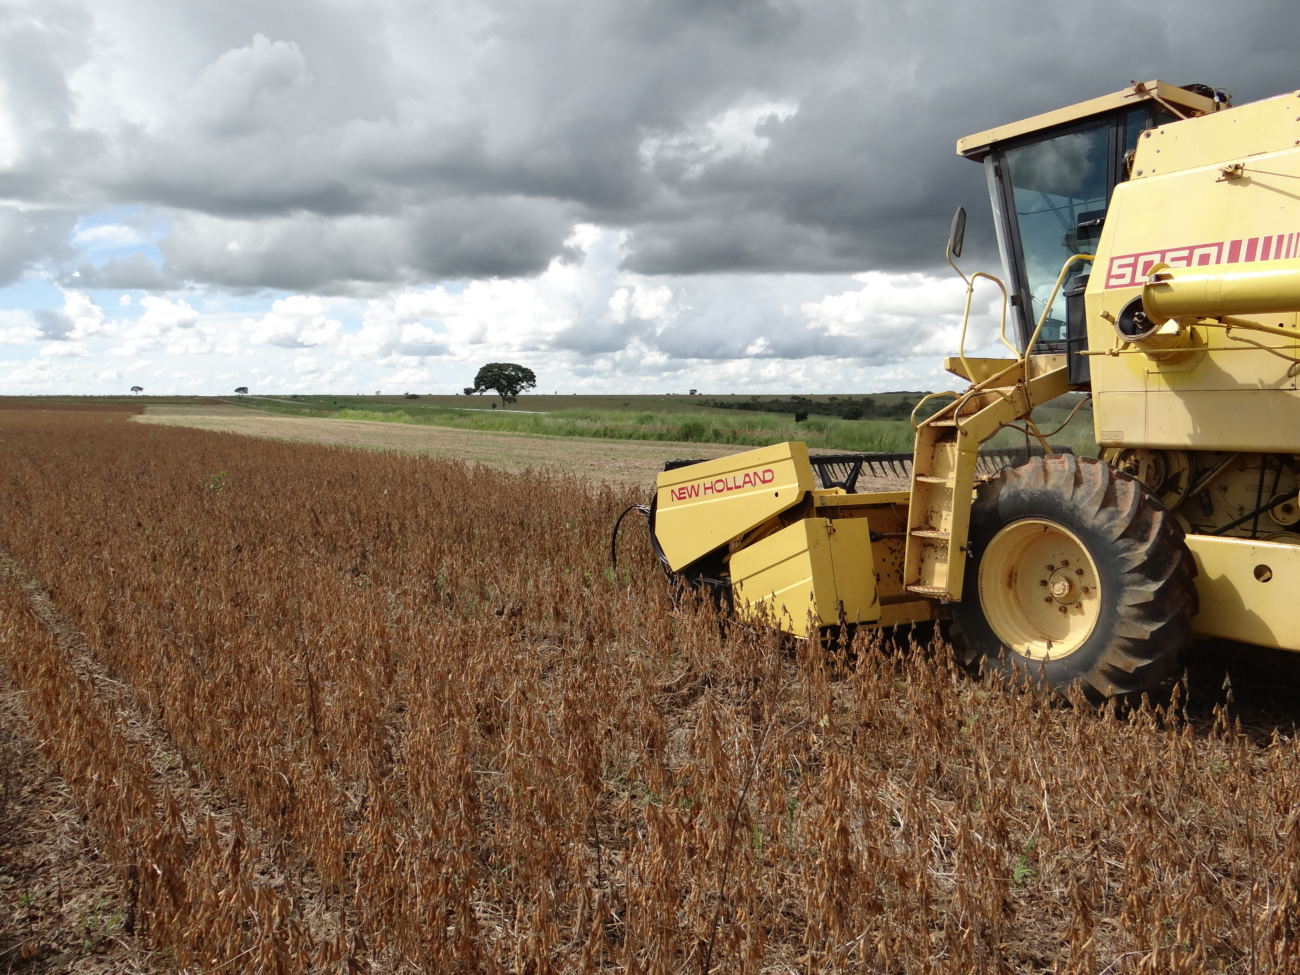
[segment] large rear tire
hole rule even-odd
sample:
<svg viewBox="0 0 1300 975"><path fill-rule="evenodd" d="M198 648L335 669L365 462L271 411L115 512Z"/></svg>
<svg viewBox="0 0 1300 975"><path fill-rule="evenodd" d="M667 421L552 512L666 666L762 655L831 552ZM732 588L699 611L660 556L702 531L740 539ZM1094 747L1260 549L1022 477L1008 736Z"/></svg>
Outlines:
<svg viewBox="0 0 1300 975"><path fill-rule="evenodd" d="M1008 469L979 488L972 511L963 598L953 611L959 645L967 663L1041 682L1064 694L1076 686L1093 700L1134 697L1165 685L1180 671L1182 654L1192 639L1191 618L1198 609L1194 564L1177 521L1142 483L1096 459L1057 454Z"/></svg>

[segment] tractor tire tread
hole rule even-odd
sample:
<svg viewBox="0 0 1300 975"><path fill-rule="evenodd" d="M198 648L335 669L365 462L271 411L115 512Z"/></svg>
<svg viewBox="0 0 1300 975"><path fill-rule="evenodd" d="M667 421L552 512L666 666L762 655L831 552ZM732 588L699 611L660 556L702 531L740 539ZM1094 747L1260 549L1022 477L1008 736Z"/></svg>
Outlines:
<svg viewBox="0 0 1300 975"><path fill-rule="evenodd" d="M974 549L987 542L986 533L1015 519L1017 512L1041 509L1041 516L1091 527L1124 580L1123 590L1112 594L1114 614L1100 644L1060 671L1071 684L1077 684L1089 697L1131 697L1157 688L1174 678L1181 667L1180 653L1191 640L1191 617L1199 607L1193 579L1196 569L1177 521L1141 482L1099 460L1071 455L1033 458L981 486L971 514L971 541ZM1029 668L1025 658L988 643L986 633L984 646L967 647L963 658L969 663L985 656L997 669L1017 668L1022 674ZM988 626L971 625L973 611L981 616L977 586L970 584L978 557L968 560L967 600L957 608L956 632L967 635Z"/></svg>

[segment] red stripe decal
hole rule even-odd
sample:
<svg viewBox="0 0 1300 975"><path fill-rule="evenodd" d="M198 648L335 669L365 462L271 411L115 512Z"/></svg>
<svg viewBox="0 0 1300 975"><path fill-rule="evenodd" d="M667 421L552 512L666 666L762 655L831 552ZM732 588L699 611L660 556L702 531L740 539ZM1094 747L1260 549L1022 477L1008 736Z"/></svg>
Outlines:
<svg viewBox="0 0 1300 975"><path fill-rule="evenodd" d="M1139 286L1155 263L1165 263L1175 268L1244 263L1300 257L1300 231L1197 244L1193 246L1180 246L1112 256L1106 274L1105 289Z"/></svg>

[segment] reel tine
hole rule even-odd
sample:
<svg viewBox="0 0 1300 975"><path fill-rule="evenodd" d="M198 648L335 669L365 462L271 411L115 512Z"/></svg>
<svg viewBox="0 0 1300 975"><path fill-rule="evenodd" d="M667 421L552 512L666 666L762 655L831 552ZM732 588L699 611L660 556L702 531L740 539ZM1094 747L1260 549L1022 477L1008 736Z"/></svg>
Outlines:
<svg viewBox="0 0 1300 975"><path fill-rule="evenodd" d="M858 479L864 472L872 478L889 477L911 479L913 468L913 455L909 452L872 452L857 454L817 455L809 457L823 488L840 487L851 493L856 492ZM1002 448L981 448L976 461L976 473L985 476L993 476L1004 468L1022 463L1031 457L1042 456L1045 452L1041 445L1031 445L1027 451L1024 447ZM1071 453L1069 447L1054 447L1058 453Z"/></svg>

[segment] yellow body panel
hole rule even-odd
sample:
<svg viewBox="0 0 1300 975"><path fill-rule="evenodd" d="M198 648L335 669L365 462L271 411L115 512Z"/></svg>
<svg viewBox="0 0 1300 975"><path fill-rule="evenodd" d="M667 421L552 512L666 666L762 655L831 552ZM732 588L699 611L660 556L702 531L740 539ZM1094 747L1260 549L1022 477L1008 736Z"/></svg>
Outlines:
<svg viewBox="0 0 1300 975"><path fill-rule="evenodd" d="M907 589L903 576L910 497L910 491L875 492L860 494L846 494L835 491L813 491L814 514L835 519L866 519L870 526L871 550L876 592L880 605L880 615L876 625L887 626L940 619L944 613L938 601L919 597Z"/></svg>
<svg viewBox="0 0 1300 975"><path fill-rule="evenodd" d="M657 475L656 535L672 570L677 571L796 504L815 486L806 443L787 442L667 471Z"/></svg>
<svg viewBox="0 0 1300 975"><path fill-rule="evenodd" d="M1300 91L1277 96L1197 118L1195 127L1174 124L1148 130L1140 141L1133 165L1133 177L1138 178L1182 171L1208 165L1224 165L1237 162L1245 163L1247 170L1254 169L1258 158L1281 147L1287 125L1293 128L1300 117Z"/></svg>
<svg viewBox="0 0 1300 975"><path fill-rule="evenodd" d="M1106 411L1098 420L1097 439L1101 447L1138 446L1180 450L1231 451L1235 450L1296 452L1300 426L1300 397L1259 389L1174 391L1153 382L1150 390L1105 393ZM1194 429L1195 439L1188 436Z"/></svg>
<svg viewBox="0 0 1300 975"><path fill-rule="evenodd" d="M1291 357L1300 356L1300 329L1295 311L1259 311L1299 304L1288 301L1292 263L1300 257L1300 223L1296 219L1295 192L1300 180L1300 97L1287 95L1148 130L1138 144L1131 179L1115 187L1086 295L1094 413L1098 442L1106 446L1144 446L1204 450L1300 452L1300 395ZM1160 342L1123 346L1112 322L1142 291L1158 265L1169 265L1171 284L1147 289L1158 296L1156 304L1181 317L1200 304L1203 317L1244 313L1278 330L1268 334L1243 329L1183 322L1183 353L1163 356Z"/></svg>
<svg viewBox="0 0 1300 975"><path fill-rule="evenodd" d="M1186 541L1197 563L1200 610L1192 622L1198 635L1225 638L1266 647L1300 651L1300 633L1295 610L1296 593L1300 590L1300 547L1291 544L1190 534Z"/></svg>
<svg viewBox="0 0 1300 975"><path fill-rule="evenodd" d="M786 631L802 637L812 628L832 625L842 620L851 623L876 621L880 616L868 520L859 518L805 518L732 554L730 564L736 614L747 619L770 620Z"/></svg>

